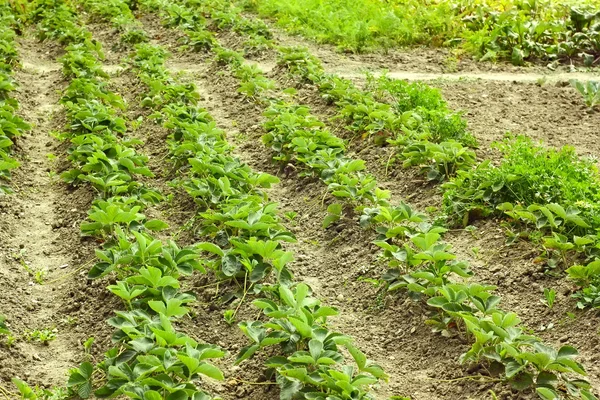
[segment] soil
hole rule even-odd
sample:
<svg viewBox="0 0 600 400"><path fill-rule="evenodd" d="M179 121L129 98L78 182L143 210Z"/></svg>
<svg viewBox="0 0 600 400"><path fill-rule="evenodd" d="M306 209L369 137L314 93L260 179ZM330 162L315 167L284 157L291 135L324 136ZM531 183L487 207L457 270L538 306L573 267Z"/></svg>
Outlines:
<svg viewBox="0 0 600 400"><path fill-rule="evenodd" d="M491 389L502 399L534 399L534 394L514 391L483 376L489 373L480 365L460 365L457 360L469 345L461 336L446 337L434 332L424 323L430 310L401 293L387 295L373 282L386 270L371 232L363 230L349 217L324 231L321 226L329 201L323 185L314 178L300 177L294 169L279 167L261 141L264 108L239 96L235 79L210 65L211 54L178 51L180 33L162 27L156 17L144 15L139 18L154 43L167 47L172 52L169 68L197 86L202 103L236 146L235 155L257 170L279 176L281 183L267 192L271 200L278 203L282 213L293 211L298 215L286 225L299 239L286 247L296 254L291 268L296 278L309 284L319 299L338 308L341 314L331 320L334 329L354 337L357 345L390 374L390 382L374 389L379 400L398 394L424 400L488 398ZM17 96L22 106L21 114L37 125L17 143L21 166L14 179L16 194L0 200L0 287L0 303L13 331L20 335L27 329L57 327L57 337L46 346L19 338L13 347L0 346L0 381L0 387L10 387L9 379L16 376L44 386L64 384L66 371L84 358L82 342L92 335L97 339L93 354L98 356L109 346L111 329L104 321L120 305L105 289L106 281L88 281L85 276L96 245L80 238L79 225L95 195L86 187L69 188L47 172L65 168L67 146L48 134L64 125L57 93L65 86L56 57L61 51L53 47L45 54L42 46L26 35L19 43L23 67L15 77L22 86ZM454 65L446 50L416 49L387 55L341 55L329 46L318 46L276 30L278 44L306 46L322 59L327 71L342 73L362 84L361 68L391 69L402 79L434 79L429 83L441 89L451 108L463 110L471 131L479 141L478 157L494 157L490 144L509 132L524 134L553 146L572 145L583 155L600 155L600 113L587 111L579 94L563 83L569 75L551 73L544 83L537 80L548 71L541 67L519 68L502 64L479 64L465 58ZM446 236L460 259L469 260L477 281L497 285L504 309L515 311L532 331L553 346L568 342L578 348L596 391L600 391L600 348L597 315L592 311L577 311L571 295L573 288L564 278L547 276L534 261L538 251L526 241L508 247L498 220L478 221L475 232L455 229ZM177 176L185 177L185 171L176 172L168 162L167 131L147 118L150 112L139 105L144 90L133 72L120 64L129 51L118 44L118 36L104 24L87 25L106 48L106 69L111 72L111 85L127 100L131 135L145 142L138 150L150 158L149 165L156 176L145 181L174 200L148 210L148 215L166 220L171 227L160 238L176 238L181 246L203 240L194 231L192 218L198 210L185 191L169 183ZM218 363L226 375L225 382L206 381L205 386L225 399L278 400L277 386L242 383L247 381L264 383L263 355L238 367L232 365L237 352L248 343L236 325L229 326L221 316L226 309L239 305L217 303L218 295L232 288L221 288L209 275L199 275L183 282L198 298L191 317L181 321L179 328L199 340L220 345L230 353ZM315 88L300 85L297 97L336 134L349 140L349 155L365 159L368 171L377 177L380 187L392 190L394 203L404 200L421 209L441 206L439 187L425 183L416 171L384 166L392 149L373 146L350 136L341 124L330 121L336 110L324 104ZM266 51L254 60L281 84L286 79L275 66L274 55ZM558 292L555 306L551 310L541 303L543 289L551 287ZM21 260L32 268L48 268L43 286L26 272ZM256 318L256 311L247 300L239 309L237 321ZM235 45L240 39L231 33L220 33L219 40ZM58 161L51 161L45 154L54 153ZM130 122L140 119L139 128Z"/></svg>
<svg viewBox="0 0 600 400"><path fill-rule="evenodd" d="M70 188L63 184L57 175L65 161L65 146L52 136L52 132L62 129L63 117L58 102L60 90L64 87L60 66L54 63L52 55L43 52L44 46L28 36L19 39L19 53L25 61L14 77L20 85L16 97L21 106L20 114L34 127L17 141L18 156L21 164L12 181L16 194L1 198L0 257L0 303L16 341L11 347L0 346L0 385L6 387L13 376L44 387L64 384L66 372L83 358L83 341L96 334L97 310L103 308L99 303L90 308L96 293L87 287L84 268L93 258L91 248L79 240L79 223L84 217L94 194L82 188ZM54 329L56 338L44 344L34 340L28 340L28 331Z"/></svg>

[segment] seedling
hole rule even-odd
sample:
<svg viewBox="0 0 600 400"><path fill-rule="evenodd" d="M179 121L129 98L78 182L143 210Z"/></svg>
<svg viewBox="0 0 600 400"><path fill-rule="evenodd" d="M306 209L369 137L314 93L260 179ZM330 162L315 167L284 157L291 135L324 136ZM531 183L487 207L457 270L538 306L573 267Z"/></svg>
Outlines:
<svg viewBox="0 0 600 400"><path fill-rule="evenodd" d="M44 329L27 330L23 333L27 341L37 341L45 345L49 345L49 342L56 339L56 335L58 331L56 328L48 328Z"/></svg>
<svg viewBox="0 0 600 400"><path fill-rule="evenodd" d="M2 315L0 313L0 335L6 335L10 334L10 331L6 323L6 318Z"/></svg>
<svg viewBox="0 0 600 400"><path fill-rule="evenodd" d="M578 80L571 80L570 82L572 86L576 88L577 90L583 97L586 105L591 109L595 108L600 102L600 82L594 81L588 81L584 83Z"/></svg>
<svg viewBox="0 0 600 400"><path fill-rule="evenodd" d="M229 309L223 312L224 320L228 323L226 324L232 325L235 321L235 310Z"/></svg>
<svg viewBox="0 0 600 400"><path fill-rule="evenodd" d="M289 211L289 212L284 213L284 215L288 221L294 223L295 218L298 216L298 213L293 211Z"/></svg>
<svg viewBox="0 0 600 400"><path fill-rule="evenodd" d="M547 305L549 309L552 309L555 301L556 295L556 291L553 289L544 288L544 299L542 302L546 305Z"/></svg>

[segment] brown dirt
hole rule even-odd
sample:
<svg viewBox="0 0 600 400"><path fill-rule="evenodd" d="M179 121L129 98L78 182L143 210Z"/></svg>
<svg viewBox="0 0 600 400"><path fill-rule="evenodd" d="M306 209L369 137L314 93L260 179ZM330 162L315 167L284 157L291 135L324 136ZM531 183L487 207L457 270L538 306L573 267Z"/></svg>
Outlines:
<svg viewBox="0 0 600 400"><path fill-rule="evenodd" d="M21 113L34 128L17 142L21 164L12 181L17 193L2 199L2 209L0 245L0 303L16 341L12 347L0 346L0 385L7 386L11 378L19 377L31 383L46 386L64 383L67 371L80 361L83 355L82 342L97 331L93 327L97 322L97 306L92 308L88 296L95 294L90 290L84 297L78 295L81 290L86 290L85 279L80 276L87 272L81 268L91 256L89 247L80 243L78 225L84 216L92 197L87 190L67 188L55 174L65 157L64 146L50 135L52 131L61 129L61 115L58 103L59 92L64 86L59 69L42 50L44 46L29 38L19 40L20 54L26 61L14 78L21 85L16 97L21 105ZM35 329L56 329L56 339L46 345L26 339L26 331ZM46 154L57 155L57 161L50 160ZM43 277L36 282L36 272Z"/></svg>

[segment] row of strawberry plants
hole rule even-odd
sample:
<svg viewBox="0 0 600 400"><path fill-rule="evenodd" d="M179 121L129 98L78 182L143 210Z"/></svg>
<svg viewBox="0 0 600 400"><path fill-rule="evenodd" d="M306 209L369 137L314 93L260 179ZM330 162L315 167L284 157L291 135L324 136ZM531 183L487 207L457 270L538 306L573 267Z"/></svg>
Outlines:
<svg viewBox="0 0 600 400"><path fill-rule="evenodd" d="M443 181L455 175L456 171L468 169L474 165L476 156L472 148L476 146L476 141L466 130L466 122L459 113L450 112L438 91L421 82L412 83L391 79L384 75L377 78L373 75L367 74L368 81L365 89L361 90L350 80L326 73L319 60L303 49L293 48L281 48L279 55L278 65L303 83L311 83L317 86L323 97L330 104L334 104L339 111L335 118L346 122L348 130L357 135L373 138L374 143L382 145L390 144L398 154L387 162L402 161L404 167L418 167L428 180Z"/></svg>
<svg viewBox="0 0 600 400"><path fill-rule="evenodd" d="M299 166L305 167L301 175L311 175L319 177L328 187L329 193L344 204L334 203L328 207L328 215L324 222L325 227L340 219L345 208L350 213L361 212L365 206L385 205L389 196L388 192L378 188L376 179L372 175L365 172L365 161L357 159L346 156L346 144L327 129L323 123L312 116L307 107L298 105L285 99L270 101L268 92L276 87L275 82L267 79L259 69L254 66L244 65L242 54L220 47L210 32L204 30L203 20L198 20L186 9L174 3L162 4L155 1L145 1L146 7L165 9L165 24L182 26L187 37L193 37L195 32L208 32L211 36L211 42L217 54L217 65L227 66L237 78L241 80L239 91L250 99L268 104L265 114L267 120L264 127L270 133L263 138L264 142L276 152L276 159L285 164L292 162ZM173 19L174 10L177 10L177 23Z"/></svg>
<svg viewBox="0 0 600 400"><path fill-rule="evenodd" d="M0 195L11 193L11 190L8 184L11 176L11 171L19 166L19 162L15 158L11 156L11 151L17 138L31 127L21 118L17 114L19 105L17 100L11 97L11 92L17 89L17 84L13 78L13 70L18 64L18 54L16 49L14 24L16 23L13 12L8 4L0 5Z"/></svg>
<svg viewBox="0 0 600 400"><path fill-rule="evenodd" d="M365 356L352 343L351 338L332 331L327 326L327 317L338 314L334 308L321 305L318 300L310 295L310 287L294 281L286 265L294 259L292 253L283 250L282 243L296 240L279 221L275 204L270 202L262 189L280 181L271 175L255 172L234 156L223 131L217 128L211 116L197 104L198 94L194 85L180 83L171 77L164 65L166 53L160 48L141 44L132 60L140 79L149 88L141 104L154 110L152 116L170 130L169 147L172 163L183 173L179 181L199 206L198 235L209 240L196 246L214 256L204 264L214 271L219 280L231 280L243 289L226 297L237 296L243 301L247 293L266 296L254 301L254 305L263 310L270 322L253 321L240 323L240 328L254 342L239 353L236 363L249 359L261 348L278 346L280 350L273 350L277 355L268 359L266 364L270 371L275 371L282 399L301 398L325 399L333 397L343 399L373 399L369 386L387 377L380 367L367 361ZM357 366L345 361L341 348L348 349Z"/></svg>
<svg viewBox="0 0 600 400"><path fill-rule="evenodd" d="M119 45L124 46L129 46L145 42L149 40L139 21L136 20L133 13L129 7L127 2L120 0L86 0L82 2L82 8L91 14L93 21L102 23L109 22L114 29L120 34Z"/></svg>
<svg viewBox="0 0 600 400"><path fill-rule="evenodd" d="M593 398L587 382L569 378L569 373L581 376L585 375L584 369L572 359L578 353L570 346L563 346L558 352L537 339L526 334L516 314L498 309L500 298L492 294L495 287L476 283L464 284L451 283L458 277L466 278L471 276L466 263L457 261L449 245L441 242L441 234L446 230L429 223L424 215L420 214L405 204L395 208L383 203L374 208L366 208L361 218L362 225L374 227L383 239L376 242L384 251L384 255L390 262L390 269L385 277L390 290L405 289L412 295L426 300L427 304L438 311L428 322L435 330L448 333L465 330L473 343L471 349L461 356L461 362L479 362L484 359L502 365L506 379L519 390L534 386L542 398L552 399L560 396L557 390L560 380L570 388L567 396L580 396L584 398ZM279 138L284 131L292 140L279 146L285 150L286 144L296 151L294 132L304 135L307 124L300 123L295 127L289 123L289 116L280 112L267 113L268 120L265 125L269 131L264 137L268 143L275 133ZM300 158L311 159L311 146L301 147ZM301 121L315 121L310 115L302 115Z"/></svg>
<svg viewBox="0 0 600 400"><path fill-rule="evenodd" d="M224 356L224 351L214 346L200 343L175 329L176 322L189 312L189 304L195 300L193 295L181 290L181 278L201 269L199 251L191 248L180 249L174 242L164 243L154 238L149 232L165 228L166 224L159 220L149 220L143 213L146 208L162 199L161 194L138 181L139 176L152 177L146 158L134 149L141 142L126 137L126 121L118 115L126 108L123 99L109 89L110 83L102 69L102 47L92 39L91 34L79 21L69 3L59 0L39 0L31 16L46 37L51 37L66 45L65 54L61 59L64 74L69 83L60 100L64 107L68 124L62 137L70 140L69 159L75 167L61 176L70 184L89 183L97 192L86 222L81 225L82 233L93 237L103 244L96 251L98 261L88 274L91 279L112 273L117 281L106 288L122 300L126 310L116 312L107 322L116 329L112 337L115 346L107 351L104 360L94 365L89 360L72 370L64 392L36 391L18 379L13 380L24 398L79 398L124 396L134 399L154 400L161 399L187 399L202 400L211 398L195 383L201 375L223 380L222 371L205 360Z"/></svg>
<svg viewBox="0 0 600 400"><path fill-rule="evenodd" d="M537 338L525 334L517 316L513 313L503 311L497 307L500 298L492 294L494 287L488 285L451 283L457 279L453 274L463 278L470 276L466 263L457 261L449 246L441 241L440 234L446 230L428 223L425 216L416 212L403 203L400 207L383 207L366 209L361 221L376 228L382 239L375 243L382 248L392 267L386 277L392 290L403 288L416 297L426 299L428 305L439 312L429 321L437 330L449 332L462 327L473 342L471 349L460 358L464 362L479 362L483 360L501 365L504 369L504 378L520 389L534 387L542 398L582 397L592 399L589 383L581 379L585 374L583 367L574 360L577 351L572 346L563 346L558 351L546 345ZM293 143L295 133L320 124L305 108L300 115L306 123L295 125L296 114L293 119L277 110L270 114L274 120L283 115L280 131L293 138L276 146L286 160L286 150L296 152L301 158L310 159L312 153L325 150L316 146L296 146L300 142ZM233 73L245 83L254 79L265 80L258 70L243 66L242 55L221 48L217 53L217 60L228 61ZM251 92L255 100L268 104L278 104L266 90ZM559 388L565 384L569 391L562 394ZM273 140L270 132L265 136L267 141ZM187 30L193 29L188 20ZM272 88L272 84L261 86ZM318 135L308 135L311 139ZM245 86L240 86L242 93Z"/></svg>
<svg viewBox="0 0 600 400"><path fill-rule="evenodd" d="M466 131L466 122L460 114L449 110L438 90L420 82L410 83L383 76L377 78L367 73L368 82L364 90L359 89L352 81L325 72L319 60L304 49L280 47L278 51L278 65L297 78L301 84L310 83L316 85L321 92L325 101L336 106L339 111L335 118L346 122L348 131L364 138L369 137L378 145L391 144L398 154L390 158L388 163L402 160L404 167L418 166L428 180L443 181L455 175L456 171L468 169L474 165L476 157L472 148L476 146L475 138ZM191 26L200 20L190 10L201 10L212 19L208 28L215 30L230 30L249 37L249 41L262 41L265 49L274 46L270 32L265 24L259 19L250 20L241 14L241 10L229 3L198 0L187 0L166 5L165 10L170 15L178 15L177 24ZM189 38L201 32L209 45L202 48L217 47L217 52L225 57L230 56L227 50L219 49L205 27L185 30ZM247 54L257 50L242 45L242 51Z"/></svg>
<svg viewBox="0 0 600 400"><path fill-rule="evenodd" d="M0 196L13 192L8 184L11 176L9 172L19 166L19 162L11 155L11 149L14 145L17 137L30 128L28 124L16 114L18 107L18 101L10 96L17 87L12 77L13 71L19 62L18 52L16 48L14 27L15 21L14 15L10 7L6 4L0 6L0 130ZM0 313L0 337L11 334L5 317Z"/></svg>
<svg viewBox="0 0 600 400"><path fill-rule="evenodd" d="M280 344L288 358L276 357L269 360L269 367L277 370L284 398L303 392L336 393L344 399L360 393L360 398L367 398L369 385L386 376L378 366L367 362L363 354L353 346L350 338L326 330L326 317L337 314L334 308L319 305L317 300L309 296L309 287L303 284L294 284L285 265L293 259L291 254L282 250L281 243L295 239L279 222L274 204L269 203L261 189L277 182L278 178L262 173L256 173L233 157L223 132L216 128L209 115L196 104L197 94L193 86L180 84L171 78L164 67L164 53L158 48L140 45L132 63L138 69L140 78L150 89L141 104L155 110L153 117L164 123L172 132L169 142L170 153L177 169L189 169L187 176L181 183L202 209L199 234L212 239L212 243L200 243L198 247L217 255L217 259L205 264L215 270L219 279L244 279L244 291L267 294L271 298L262 300L280 308L286 314L271 322L281 324L281 332L269 335L259 322L242 324L243 331L257 343L243 350L238 358L238 363L252 356L259 348ZM360 370L348 365L342 375L330 365L343 363L341 346L350 351ZM310 350L315 358L310 362L295 359L305 353L305 349ZM272 271L276 271L276 285L263 285Z"/></svg>

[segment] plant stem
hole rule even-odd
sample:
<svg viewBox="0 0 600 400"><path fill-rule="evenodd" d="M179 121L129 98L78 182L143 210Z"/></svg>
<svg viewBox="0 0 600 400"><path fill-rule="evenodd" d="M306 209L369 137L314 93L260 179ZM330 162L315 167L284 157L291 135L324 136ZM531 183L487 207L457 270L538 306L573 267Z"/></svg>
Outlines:
<svg viewBox="0 0 600 400"><path fill-rule="evenodd" d="M233 378L234 381L245 384L252 385L275 385L278 383L274 382L254 382L246 381L241 379L235 378Z"/></svg>
<svg viewBox="0 0 600 400"><path fill-rule="evenodd" d="M470 380L475 380L482 379L486 382L501 382L502 380L498 378L492 378L481 375L475 375L473 376L468 376L451 379L440 379L430 378L426 377L425 379L444 383L450 383L459 381Z"/></svg>
<svg viewBox="0 0 600 400"><path fill-rule="evenodd" d="M243 296L234 313L232 317L232 319L235 318L238 312L246 297L247 291L247 281L248 273L245 274L244 283L244 287Z"/></svg>

